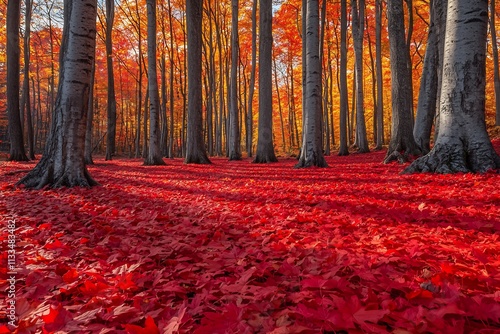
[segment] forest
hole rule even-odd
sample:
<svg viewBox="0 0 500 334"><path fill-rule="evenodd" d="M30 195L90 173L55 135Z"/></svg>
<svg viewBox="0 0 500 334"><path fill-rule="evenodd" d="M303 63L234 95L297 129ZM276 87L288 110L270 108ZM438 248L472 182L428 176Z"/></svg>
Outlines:
<svg viewBox="0 0 500 334"><path fill-rule="evenodd" d="M149 98L147 91L147 17L145 1L118 1L110 17L106 15L106 3L98 2L96 65L93 94L92 149L95 154L105 154L109 131L115 129L115 146L108 154L129 157L145 156L148 144ZM360 60L362 78L355 80L355 64L354 27L349 3L346 32L347 62L346 66L347 94L347 146L355 145L357 124L364 123L368 144L379 148L388 143L391 131L391 77L388 29L385 1L362 1L362 38ZM42 153L50 127L51 115L54 107L58 82L59 60L58 56L62 33L62 1L35 1L30 1L29 36L25 33L26 15L21 16L21 49L29 43L29 52L21 58L21 79L29 98L24 95L22 114L26 124L26 103L30 104L34 154ZM272 103L273 140L277 154L283 156L298 154L301 141L302 121L302 55L301 0L277 1L273 8ZM184 1L158 1L157 59L160 98L161 148L164 156L180 157L185 154L187 125L187 80L186 31ZM203 130L207 151L210 156L228 155L231 46L231 1L208 1L204 4L202 81L204 123ZM241 148L250 156L255 153L258 116L258 69L252 69L253 60L252 31L258 28L258 12L253 7L255 1L239 1L237 75L237 102ZM323 137L325 154L336 153L340 145L340 99L341 7L339 1L325 1L321 31L322 37ZM411 10L405 9L406 37L411 65L412 108L416 111L425 56L430 19L429 1L410 1ZM6 16L1 16L0 22L0 82L0 129L1 151L8 151L6 103ZM497 52L495 43L487 43L486 120L489 130L495 133L496 117L495 68ZM108 125L109 109L115 110L114 125ZM358 107L357 84L362 86L362 104ZM24 80L24 62L29 63L27 84ZM0 1L0 10L5 14L6 0ZM357 123L358 112L365 118Z"/></svg>
<svg viewBox="0 0 500 334"><path fill-rule="evenodd" d="M500 77L496 31L498 14L495 0L221 0L82 0L76 1L0 0L0 47L0 287L5 293L0 300L0 333L488 333L500 330L500 194L498 190L500 163Z"/></svg>

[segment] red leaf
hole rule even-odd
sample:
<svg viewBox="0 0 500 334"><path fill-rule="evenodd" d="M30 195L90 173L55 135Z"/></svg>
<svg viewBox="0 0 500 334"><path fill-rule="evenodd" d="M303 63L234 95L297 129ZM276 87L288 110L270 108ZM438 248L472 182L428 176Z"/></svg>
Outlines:
<svg viewBox="0 0 500 334"><path fill-rule="evenodd" d="M353 316L355 320L358 324L362 324L367 321L369 322L376 323L381 319L387 314L390 312L387 310L366 310L366 308L361 308L363 309L358 310Z"/></svg>
<svg viewBox="0 0 500 334"><path fill-rule="evenodd" d="M128 324L124 325L124 327L127 333L132 334L159 334L160 332L154 320L151 316L147 316L145 322L145 327L141 327L136 325Z"/></svg>
<svg viewBox="0 0 500 334"><path fill-rule="evenodd" d="M74 282L79 276L77 271L74 269L69 269L62 277L64 282L69 284L70 283Z"/></svg>
<svg viewBox="0 0 500 334"><path fill-rule="evenodd" d="M1 325L0 328L0 334L8 334L13 332L5 325Z"/></svg>
<svg viewBox="0 0 500 334"><path fill-rule="evenodd" d="M51 307L48 315L42 315L42 319L44 323L44 330L52 332L58 331L64 328L68 321L72 320L72 316L70 312L66 311L60 303L56 308Z"/></svg>

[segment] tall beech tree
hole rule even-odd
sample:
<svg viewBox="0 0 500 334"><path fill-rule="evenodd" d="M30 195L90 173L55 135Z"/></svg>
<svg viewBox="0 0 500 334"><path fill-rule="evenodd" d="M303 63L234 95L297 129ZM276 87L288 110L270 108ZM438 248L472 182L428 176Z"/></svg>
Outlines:
<svg viewBox="0 0 500 334"><path fill-rule="evenodd" d="M106 16L105 45L106 49L107 71L107 127L106 160L111 160L113 155L115 154L116 146L116 122L117 118L116 111L117 113L115 90L113 59L113 42L112 37L115 13L115 7L114 0L106 0L105 4L106 6Z"/></svg>
<svg viewBox="0 0 500 334"><path fill-rule="evenodd" d="M322 141L323 135L321 117L321 102L322 94L321 90L322 70L319 53L319 0L307 0L306 15L306 49L302 51L306 53L306 74L305 95L306 99L305 103L303 133L301 152L298 163L295 167L297 168L315 166L326 168L327 164L324 158Z"/></svg>
<svg viewBox="0 0 500 334"><path fill-rule="evenodd" d="M492 51L494 70L494 79L495 101L495 125L500 127L500 75L498 47L497 43L492 43ZM496 20L496 0L490 0L490 25L491 41L497 41Z"/></svg>
<svg viewBox="0 0 500 334"><path fill-rule="evenodd" d="M19 39L20 17L20 11L21 1L17 0L9 0L7 4L7 98L8 126L10 141L10 148L9 161L27 161L28 159L25 152L22 126L20 114L20 102L19 98L20 86L20 52Z"/></svg>
<svg viewBox="0 0 500 334"><path fill-rule="evenodd" d="M258 0L253 0L252 9L252 37L251 66L250 81L249 85L248 102L246 122L246 148L248 156L251 157L253 156L253 100L255 89L255 83L257 55L257 16Z"/></svg>
<svg viewBox="0 0 500 334"><path fill-rule="evenodd" d="M92 136L93 129L94 107L94 100L95 78L95 72L96 68L95 61L95 57L93 61L90 83L90 87L88 107L87 114L86 127L85 136L84 159L86 165L93 165L94 163L92 153L93 155Z"/></svg>
<svg viewBox="0 0 500 334"><path fill-rule="evenodd" d="M54 113L51 128L42 158L38 164L22 179L17 184L39 189L46 186L55 187L68 187L79 186L88 187L97 185L88 172L85 165L84 156L86 122L87 118L92 68L95 50L97 0L81 0L79 1L65 1L64 14L63 40L61 46L59 84Z"/></svg>
<svg viewBox="0 0 500 334"><path fill-rule="evenodd" d="M447 0L432 1L430 11L430 23L423 69L420 86L414 132L414 137L416 142L425 155L430 151L430 143L432 128L436 114L437 108L439 105L439 91L442 67L442 62L445 33L446 15L446 6Z"/></svg>
<svg viewBox="0 0 500 334"><path fill-rule="evenodd" d="M485 89L486 77L485 72L488 17L488 2L484 0L448 0L442 82L440 103L439 132L434 146L428 154L416 160L403 173L426 172L446 173L467 172L485 172L489 170L500 168L500 158L494 150L486 130L485 113Z"/></svg>
<svg viewBox="0 0 500 334"><path fill-rule="evenodd" d="M277 162L274 149L273 138L272 113L273 112L272 97L272 46L273 42L272 29L272 0L260 0L260 18L259 25L260 29L259 44L259 110L258 133L257 149L255 158L252 162L259 163L264 163Z"/></svg>
<svg viewBox="0 0 500 334"><path fill-rule="evenodd" d="M355 59L356 100L356 141L359 153L369 153L369 149L366 128L364 105L364 87L363 83L364 79L363 69L364 65L363 56L363 46L365 26L365 4L364 0L352 0L352 28L354 41Z"/></svg>
<svg viewBox="0 0 500 334"><path fill-rule="evenodd" d="M185 163L190 163L207 164L211 163L206 153L203 135L202 104L202 24L203 2L198 0L186 0L186 7L187 32L188 84L188 103L187 142Z"/></svg>
<svg viewBox="0 0 500 334"><path fill-rule="evenodd" d="M157 55L156 51L157 43L156 32L157 34L156 5L156 0L147 0L147 22L148 74L149 104L150 119L149 138L149 144L147 154L144 163L146 165L164 165L160 148L160 109L157 64Z"/></svg>
<svg viewBox="0 0 500 334"><path fill-rule="evenodd" d="M382 6L383 0L376 0L375 8L376 14L376 60L376 84L377 88L376 111L376 149L381 150L384 143L384 118L383 116L384 104L383 95L384 97L383 88L383 77L382 54Z"/></svg>
<svg viewBox="0 0 500 334"><path fill-rule="evenodd" d="M391 138L386 156L383 162L387 163L396 160L403 162L407 160L410 155L419 155L420 151L414 139L413 134L412 97L410 78L409 55L405 38L404 12L403 7L403 0L389 0L387 5L388 21L388 28L390 43L391 75L392 123Z"/></svg>
<svg viewBox="0 0 500 334"><path fill-rule="evenodd" d="M31 28L31 21L33 4L31 0L25 0L25 21L24 44L24 59L23 98L21 108L24 108L26 117L26 127L25 131L27 135L28 153L28 157L31 161L35 159L34 138L34 133L32 117L32 112L30 96L30 60L31 50L30 46Z"/></svg>
<svg viewBox="0 0 500 334"><path fill-rule="evenodd" d="M231 68L230 91L230 104L229 108L230 114L229 139L229 160L240 160L241 158L240 132L238 102L238 75L239 53L238 23L239 17L238 15L239 11L239 7L238 0L232 0L231 4L232 6L232 20L231 43Z"/></svg>
<svg viewBox="0 0 500 334"><path fill-rule="evenodd" d="M348 97L347 74L347 0L341 0L341 26L340 65L340 115L340 120L339 124L340 128L340 146L338 156L344 156L349 155L348 142L348 123Z"/></svg>

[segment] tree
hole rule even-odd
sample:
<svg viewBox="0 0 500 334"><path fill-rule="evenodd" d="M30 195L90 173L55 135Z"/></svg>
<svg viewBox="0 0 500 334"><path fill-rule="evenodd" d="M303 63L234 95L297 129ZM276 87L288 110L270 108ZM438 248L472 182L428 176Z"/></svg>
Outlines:
<svg viewBox="0 0 500 334"><path fill-rule="evenodd" d="M93 121L94 115L94 98L95 76L95 57L92 66L92 70L91 74L90 85L89 100L88 105L86 126L85 137L84 160L86 165L94 165L92 154L93 153L92 140Z"/></svg>
<svg viewBox="0 0 500 334"><path fill-rule="evenodd" d="M348 145L347 127L348 107L348 99L347 76L347 0L341 0L341 24L340 69L340 120L339 124L340 128L340 146L338 156L345 156L349 154Z"/></svg>
<svg viewBox="0 0 500 334"><path fill-rule="evenodd" d="M232 0L232 21L231 44L231 69L230 92L230 118L229 141L229 160L241 160L240 132L239 121L238 98L238 74L239 52L238 25L239 15L238 17L239 7L238 0Z"/></svg>
<svg viewBox="0 0 500 334"><path fill-rule="evenodd" d="M403 0L389 0L387 5L388 21L388 28L390 43L391 73L392 119L391 139L389 145L388 151L384 161L386 163L396 160L402 162L406 161L410 155L419 155L420 151L414 139L413 134L412 95L409 63L408 59L409 55L405 38Z"/></svg>
<svg viewBox="0 0 500 334"><path fill-rule="evenodd" d="M364 111L364 87L363 82L364 78L363 69L363 42L365 26L364 20L365 16L365 5L364 0L359 0L359 9L358 6L358 0L352 0L352 26L354 42L355 56L356 100L356 141L358 148L358 152L363 153L369 152Z"/></svg>
<svg viewBox="0 0 500 334"><path fill-rule="evenodd" d="M258 132L257 149L254 163L263 163L278 162L274 151L272 121L272 46L273 42L272 29L272 0L260 0L260 20L259 24L260 28L259 49L259 111Z"/></svg>
<svg viewBox="0 0 500 334"><path fill-rule="evenodd" d="M442 67L442 59L444 43L444 33L446 14L446 4L447 0L432 1L430 12L431 10L430 25L428 35L423 71L421 80L414 131L414 137L416 142L419 146L422 153L427 154L430 150L430 143L432 128L436 114L436 109L438 105L438 89L440 84L440 80Z"/></svg>
<svg viewBox="0 0 500 334"><path fill-rule="evenodd" d="M106 160L111 160L116 150L116 104L114 76L113 61L113 45L112 36L115 12L114 9L114 0L106 0L106 36L105 41L107 65L107 77L108 81L107 90L107 133Z"/></svg>
<svg viewBox="0 0 500 334"><path fill-rule="evenodd" d="M203 2L198 0L186 0L186 7L187 31L188 69L188 111L187 134L187 142L185 163L190 163L207 164L211 163L206 153L203 136L202 103L202 18Z"/></svg>
<svg viewBox="0 0 500 334"><path fill-rule="evenodd" d="M485 172L492 169L500 169L500 158L494 150L486 130L485 113L485 86L486 78L485 74L488 13L488 2L483 0L448 0L445 40L445 46L440 104L440 129L434 146L428 154L416 160L403 173L426 172L446 173L467 172Z"/></svg>
<svg viewBox="0 0 500 334"><path fill-rule="evenodd" d="M32 115L30 96L30 52L31 54L30 46L31 24L32 11L33 3L29 0L25 0L25 21L24 44L24 64L23 95L23 100L22 107L25 108L26 120L27 121L26 128L29 156L30 161L35 159L34 144L34 132L33 128Z"/></svg>
<svg viewBox="0 0 500 334"><path fill-rule="evenodd" d="M63 39L61 47L59 85L51 129L42 158L35 168L17 183L26 187L39 189L46 186L55 187L68 187L79 186L88 187L97 185L88 172L85 165L84 158L85 135L92 68L94 58L96 29L96 0L83 0L79 1L65 1Z"/></svg>
<svg viewBox="0 0 500 334"><path fill-rule="evenodd" d="M306 85L302 88L306 90L305 98L306 96L304 115L303 135L301 153L296 168L315 166L322 167L326 167L327 165L323 155L323 148L322 141L323 135L321 117L321 104L322 92L321 88L322 72L322 68L319 55L319 0L302 0L307 1L306 20L306 50L302 50L306 53Z"/></svg>
<svg viewBox="0 0 500 334"><path fill-rule="evenodd" d="M494 66L494 78L495 100L495 111L496 109L495 118L495 125L500 127L500 75L499 62L498 47L497 43L492 43L492 51ZM490 0L490 21L491 41L497 41L496 22L496 0Z"/></svg>
<svg viewBox="0 0 500 334"><path fill-rule="evenodd" d="M20 53L19 38L20 16L20 10L21 2L17 0L9 0L7 4L7 99L8 125L10 140L10 148L9 161L27 161L28 159L25 152L21 119L20 114L20 103L19 99L20 83Z"/></svg>
<svg viewBox="0 0 500 334"><path fill-rule="evenodd" d="M376 79L377 90L376 117L376 135L377 133L376 142L376 149L381 150L384 143L384 123L383 112L384 108L383 93L383 78L382 55L382 0L376 0L375 11L376 9Z"/></svg>
<svg viewBox="0 0 500 334"><path fill-rule="evenodd" d="M250 77L247 114L246 123L247 124L246 131L246 148L248 157L253 157L253 100L255 88L255 81L257 54L257 8L258 0L253 0L252 9L252 47L251 58L252 60Z"/></svg>
<svg viewBox="0 0 500 334"><path fill-rule="evenodd" d="M159 119L160 113L159 92L157 76L156 46L156 21L156 0L147 0L147 12L148 22L147 26L148 60L148 83L150 107L149 108L150 116L149 145L147 155L144 162L145 165L164 165L165 163L162 158L159 141L160 137L160 132Z"/></svg>

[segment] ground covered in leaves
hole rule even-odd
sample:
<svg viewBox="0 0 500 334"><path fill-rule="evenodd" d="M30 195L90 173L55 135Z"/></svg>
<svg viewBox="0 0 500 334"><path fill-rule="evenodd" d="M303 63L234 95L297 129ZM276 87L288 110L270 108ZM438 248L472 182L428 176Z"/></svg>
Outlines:
<svg viewBox="0 0 500 334"><path fill-rule="evenodd" d="M34 163L0 162L0 190L1 240L7 240L7 220L16 221L16 311L19 318L17 333L276 333L451 333L500 331L500 174L470 175L398 175L405 166L381 164L385 153L326 158L330 168L293 170L296 160L285 159L276 164L264 165L213 159L214 165L184 165L181 160L168 160L165 167L141 166L142 160L98 161L89 171L102 186L90 189L67 189L31 191L12 186ZM1 271L0 290L7 291L7 242L2 242L0 251ZM5 320L5 301L2 297L0 318ZM0 334L9 330L0 319Z"/></svg>

